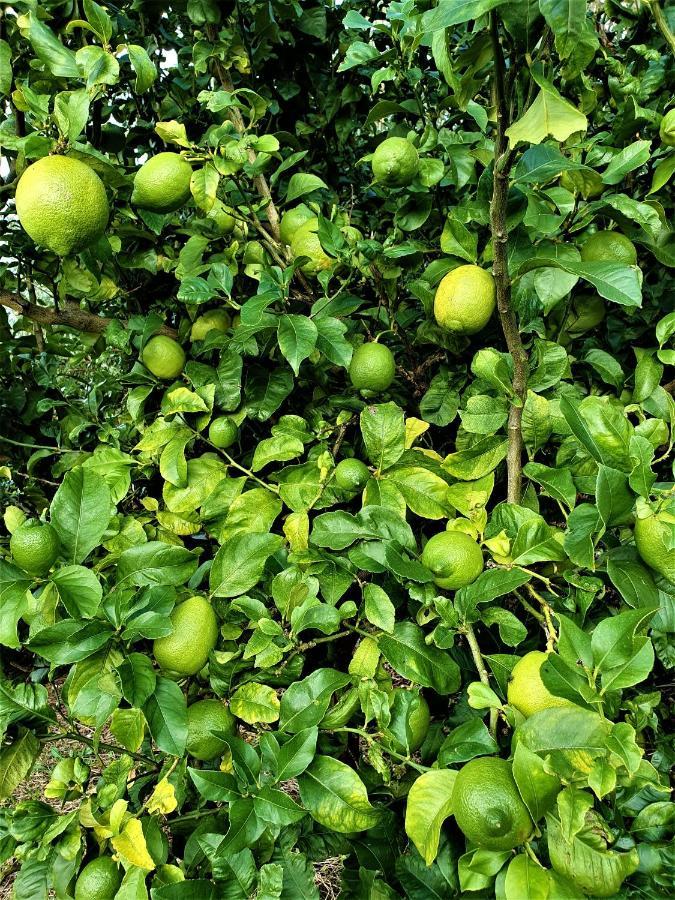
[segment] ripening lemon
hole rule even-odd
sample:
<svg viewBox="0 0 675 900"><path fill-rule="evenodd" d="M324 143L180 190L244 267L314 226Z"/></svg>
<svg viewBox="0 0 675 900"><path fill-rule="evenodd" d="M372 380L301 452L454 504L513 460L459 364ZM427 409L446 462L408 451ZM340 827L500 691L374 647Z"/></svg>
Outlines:
<svg viewBox="0 0 675 900"><path fill-rule="evenodd" d="M542 710L552 708L559 708L575 706L570 700L552 694L545 685L541 676L541 667L547 659L549 654L541 651L531 651L524 655L516 664L511 673L507 688L507 695L508 703L520 712L523 716L528 717Z"/></svg>
<svg viewBox="0 0 675 900"><path fill-rule="evenodd" d="M675 108L673 108L664 115L660 123L659 134L661 140L664 145L671 147L675 146Z"/></svg>
<svg viewBox="0 0 675 900"><path fill-rule="evenodd" d="M188 733L186 746L189 754L200 761L207 761L221 755L228 745L224 741L213 732L223 732L234 735L236 730L235 720L226 704L222 701L214 699L205 699L191 704L187 710Z"/></svg>
<svg viewBox="0 0 675 900"><path fill-rule="evenodd" d="M178 342L165 335L156 335L149 340L142 350L141 360L147 369L158 378L166 380L175 378L182 372L186 359L184 351Z"/></svg>
<svg viewBox="0 0 675 900"><path fill-rule="evenodd" d="M639 554L643 561L651 568L673 584L675 584L675 501L670 506L642 518L636 518L634 528L635 543Z"/></svg>
<svg viewBox="0 0 675 900"><path fill-rule="evenodd" d="M33 521L24 523L15 530L10 539L10 551L16 564L27 573L36 576L43 576L50 570L58 555L60 547L60 542L57 532L50 524Z"/></svg>
<svg viewBox="0 0 675 900"><path fill-rule="evenodd" d="M290 245L296 231L307 221L317 217L306 204L302 203L285 212L280 221L279 231L281 239L285 244Z"/></svg>
<svg viewBox="0 0 675 900"><path fill-rule="evenodd" d="M87 864L81 871L77 879L75 887L75 900L113 900L118 891L122 881L122 873L118 866L110 856L99 856Z"/></svg>
<svg viewBox="0 0 675 900"><path fill-rule="evenodd" d="M380 143L373 154L371 162L372 171L374 180L390 187L401 187L409 185L414 179L419 169L419 156L416 148L407 138L397 137L390 137Z"/></svg>
<svg viewBox="0 0 675 900"><path fill-rule="evenodd" d="M153 645L153 654L159 666L165 673L180 677L197 674L205 665L211 651L216 645L218 634L218 625L216 615L209 601L200 596L194 596L184 601L173 610L170 617L172 632L167 636L156 639Z"/></svg>
<svg viewBox="0 0 675 900"><path fill-rule="evenodd" d="M192 175L192 167L180 154L171 152L162 152L148 159L135 174L131 202L136 206L157 213L167 213L175 211L186 203L190 196L190 182Z"/></svg>
<svg viewBox="0 0 675 900"><path fill-rule="evenodd" d="M88 248L102 236L108 223L109 207L103 183L91 167L75 158L54 155L39 159L25 170L19 181L15 196L17 215L22 226L36 244L46 247L61 256L67 256Z"/></svg>
<svg viewBox="0 0 675 900"><path fill-rule="evenodd" d="M452 792L452 808L458 827L471 842L484 849L495 851L505 851L513 849L528 839L533 831L532 819L521 797L513 775L511 763L498 757L479 757L469 761L458 772Z"/></svg>
<svg viewBox="0 0 675 900"><path fill-rule="evenodd" d="M449 590L457 590L474 582L484 569L483 555L479 544L466 533L458 531L445 531L432 536L425 545L421 557L422 564L434 574L434 583L439 587Z"/></svg>
<svg viewBox="0 0 675 900"><path fill-rule="evenodd" d="M209 439L212 444L220 449L227 449L237 440L239 432L236 424L231 418L223 416L213 420L209 428Z"/></svg>
<svg viewBox="0 0 675 900"><path fill-rule="evenodd" d="M352 458L348 458L340 461L335 468L334 473L334 479L336 484L341 490L350 491L358 491L363 489L370 478L370 471L366 465L360 460Z"/></svg>
<svg viewBox="0 0 675 900"><path fill-rule="evenodd" d="M441 327L459 335L471 335L480 331L488 324L496 305L496 291L494 279L491 273L477 265L462 265L449 272L439 283L434 300L434 314L437 324Z"/></svg>
<svg viewBox="0 0 675 900"><path fill-rule="evenodd" d="M231 324L231 320L229 312L224 309L212 309L199 316L194 322L191 329L190 336L191 341L203 340L210 331L215 330L222 332L226 332L229 328Z"/></svg>
<svg viewBox="0 0 675 900"><path fill-rule="evenodd" d="M584 242L581 248L581 259L585 262L616 262L628 265L637 265L637 252L634 244L622 232L601 230L588 237Z"/></svg>
<svg viewBox="0 0 675 900"><path fill-rule="evenodd" d="M363 344L354 351L349 370L349 374L352 385L358 390L378 392L387 390L395 378L395 358L387 346L374 342L368 342Z"/></svg>
<svg viewBox="0 0 675 900"><path fill-rule="evenodd" d="M320 272L331 267L335 263L335 259L329 256L324 250L320 242L318 231L319 224L318 217L314 216L304 221L295 231L291 239L290 245L294 257L309 257L308 261L302 264L301 269L304 274L314 276Z"/></svg>

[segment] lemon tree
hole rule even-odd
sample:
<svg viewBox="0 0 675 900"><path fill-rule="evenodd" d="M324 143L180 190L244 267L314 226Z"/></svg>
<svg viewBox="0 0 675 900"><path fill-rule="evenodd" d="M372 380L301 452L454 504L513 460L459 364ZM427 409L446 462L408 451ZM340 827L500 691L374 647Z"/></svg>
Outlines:
<svg viewBox="0 0 675 900"><path fill-rule="evenodd" d="M235 2L207 0L5 3L0 23L0 380L0 894L33 899L164 900L482 897L527 900L602 896L656 900L672 892L671 696L675 599L673 117L673 0L646 3L478 0Z"/></svg>

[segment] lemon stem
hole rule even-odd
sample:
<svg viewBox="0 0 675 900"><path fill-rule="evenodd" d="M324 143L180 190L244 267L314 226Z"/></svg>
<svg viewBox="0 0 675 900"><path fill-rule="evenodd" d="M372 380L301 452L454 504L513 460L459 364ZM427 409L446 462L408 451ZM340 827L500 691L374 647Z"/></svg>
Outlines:
<svg viewBox="0 0 675 900"><path fill-rule="evenodd" d="M431 768L422 765L413 761L410 757L393 750L388 747L384 747L386 753L392 757L422 773L431 771ZM330 729L331 733L351 733L356 734L368 743L369 746L376 743L376 738L372 735L362 729L344 726L334 729Z"/></svg>
<svg viewBox="0 0 675 900"><path fill-rule="evenodd" d="M466 621L463 626L463 631L467 639L480 680L486 686L490 687L489 675L485 666L473 625ZM496 735L496 729L498 710L494 708L490 708L489 715L489 730L494 739Z"/></svg>
<svg viewBox="0 0 675 900"><path fill-rule="evenodd" d="M547 651L553 651L555 643L558 639L556 631L552 621L552 609L545 599L528 583L525 586L530 595L538 602L542 609L546 624L547 640Z"/></svg>

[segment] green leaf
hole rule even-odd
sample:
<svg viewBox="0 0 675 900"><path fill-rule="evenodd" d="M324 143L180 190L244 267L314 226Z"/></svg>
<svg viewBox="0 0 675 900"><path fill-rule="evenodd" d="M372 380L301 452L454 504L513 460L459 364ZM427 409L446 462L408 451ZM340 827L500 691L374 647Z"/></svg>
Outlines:
<svg viewBox="0 0 675 900"><path fill-rule="evenodd" d="M611 549L608 555L607 562L607 573L614 586L619 592L628 605L632 607L653 607L659 605L659 593L650 570L643 564L635 550L630 547L620 547Z"/></svg>
<svg viewBox="0 0 675 900"><path fill-rule="evenodd" d="M319 177L313 174L307 173L296 173L290 179L286 195L286 202L290 203L307 194L319 189L327 189L328 187L324 181Z"/></svg>
<svg viewBox="0 0 675 900"><path fill-rule="evenodd" d="M506 456L508 443L502 436L488 436L479 440L468 449L457 451L448 455L443 462L442 467L451 475L461 480L470 481L479 479L493 471Z"/></svg>
<svg viewBox="0 0 675 900"><path fill-rule="evenodd" d="M298 776L308 767L315 755L318 730L315 726L306 728L295 734L281 746L276 763L276 776L277 782L283 782Z"/></svg>
<svg viewBox="0 0 675 900"><path fill-rule="evenodd" d="M496 568L484 570L472 584L462 588L455 594L455 606L460 616L470 622L475 621L474 615L479 603L488 603L499 597L511 593L529 581L531 577L527 572L517 568L512 569Z"/></svg>
<svg viewBox="0 0 675 900"><path fill-rule="evenodd" d="M635 649L635 642L639 630L646 628L657 611L659 607L642 607L617 614L604 619L598 623L593 633L591 642L594 665L599 672L605 673L624 665L632 659Z"/></svg>
<svg viewBox="0 0 675 900"><path fill-rule="evenodd" d="M110 18L103 8L93 0L83 0L83 10L87 20L102 43L107 43L110 39L113 33L113 26Z"/></svg>
<svg viewBox="0 0 675 900"><path fill-rule="evenodd" d="M185 583L197 568L197 557L182 546L169 545L159 541L152 541L123 551L119 558L117 569L119 579L138 586L169 585L180 585Z"/></svg>
<svg viewBox="0 0 675 900"><path fill-rule="evenodd" d="M375 539L394 540L411 550L416 546L411 528L401 515L385 507L369 506L363 508L356 516L344 511L338 511L321 514L314 519L310 540L316 546L339 550L344 549L358 540L371 540Z"/></svg>
<svg viewBox="0 0 675 900"><path fill-rule="evenodd" d="M41 751L41 744L32 732L27 730L23 731L9 746L5 746L0 752L0 800L8 800L16 789L28 776Z"/></svg>
<svg viewBox="0 0 675 900"><path fill-rule="evenodd" d="M157 69L145 50L142 46L134 44L127 44L126 48L129 56L129 60L136 75L134 89L137 94L143 94L150 88L157 78Z"/></svg>
<svg viewBox="0 0 675 900"><path fill-rule="evenodd" d="M542 464L532 462L526 464L523 470L525 475L540 484L546 494L563 503L571 510L575 506L577 491L569 468L552 468Z"/></svg>
<svg viewBox="0 0 675 900"><path fill-rule="evenodd" d="M296 376L298 376L301 362L309 356L315 348L318 335L318 331L314 321L305 316L288 314L280 317L278 327L278 338L280 350L291 366Z"/></svg>
<svg viewBox="0 0 675 900"><path fill-rule="evenodd" d="M481 718L473 717L455 728L449 733L443 742L439 751L438 760L440 766L448 766L455 763L467 761L477 756L491 755L497 752L497 745Z"/></svg>
<svg viewBox="0 0 675 900"><path fill-rule="evenodd" d="M550 893L550 880L548 872L539 864L526 855L521 853L514 857L507 868L504 884L504 894L505 900L547 900Z"/></svg>
<svg viewBox="0 0 675 900"><path fill-rule="evenodd" d="M539 821L553 806L561 787L561 780L555 775L547 772L544 760L522 742L517 742L515 749L513 763L513 773L519 792L535 823Z"/></svg>
<svg viewBox="0 0 675 900"><path fill-rule="evenodd" d="M327 668L319 668L303 679L293 682L281 697L279 728L291 734L301 732L318 724L326 713L333 693L352 681L350 676L336 670Z"/></svg>
<svg viewBox="0 0 675 900"><path fill-rule="evenodd" d="M158 677L154 692L145 703L143 710L151 734L158 749L172 756L181 757L185 751L188 730L187 723L187 708L186 699L180 688L175 682L163 677Z"/></svg>
<svg viewBox="0 0 675 900"><path fill-rule="evenodd" d="M633 143L623 149L613 157L602 176L603 183L612 185L617 184L623 180L626 174L645 164L649 160L651 145L650 140L641 140Z"/></svg>
<svg viewBox="0 0 675 900"><path fill-rule="evenodd" d="M348 369L350 364L353 352L353 348L344 337L347 328L345 324L338 319L328 316L321 316L313 320L317 330L316 347L332 364Z"/></svg>
<svg viewBox="0 0 675 900"><path fill-rule="evenodd" d="M108 624L98 620L85 623L70 619L65 619L53 625L43 628L32 637L29 644L32 650L55 665L67 665L83 660L97 652L111 640L114 633Z"/></svg>
<svg viewBox="0 0 675 900"><path fill-rule="evenodd" d="M235 716L249 724L264 723L268 724L277 721L279 717L280 702L274 689L266 685L254 682L250 682L238 688L230 698L230 709Z"/></svg>
<svg viewBox="0 0 675 900"><path fill-rule="evenodd" d="M426 643L422 630L411 621L396 623L393 634L382 634L379 639L379 645L383 656L399 675L421 686L431 688L441 695L451 694L458 690L460 682L459 668L447 652Z"/></svg>
<svg viewBox="0 0 675 900"><path fill-rule="evenodd" d="M193 171L190 181L190 189L196 205L205 213L209 212L215 204L217 191L221 177L213 165L208 164L200 168Z"/></svg>
<svg viewBox="0 0 675 900"><path fill-rule="evenodd" d="M226 541L218 551L214 559L209 578L211 593L217 597L235 597L244 593L260 581L268 558L282 547L283 541L279 536L268 534L240 534Z"/></svg>
<svg viewBox="0 0 675 900"><path fill-rule="evenodd" d="M457 772L449 769L425 772L415 780L408 794L405 818L405 831L428 866L433 862L437 855L441 829L444 821L452 812L452 793Z"/></svg>
<svg viewBox="0 0 675 900"><path fill-rule="evenodd" d="M63 45L49 28L38 18L37 14L30 12L19 18L19 25L26 33L38 58L45 64L50 72L57 77L70 78L79 78L79 71L74 53Z"/></svg>
<svg viewBox="0 0 675 900"><path fill-rule="evenodd" d="M506 132L512 147L519 142L539 144L548 137L552 137L561 142L566 140L574 133L585 132L588 126L588 121L585 115L562 97L552 83L531 71L531 75L540 87L539 93L524 115L508 128Z"/></svg>
<svg viewBox="0 0 675 900"><path fill-rule="evenodd" d="M12 648L18 648L20 644L17 632L18 621L28 609L28 590L32 583L32 578L16 567L0 559L0 607L2 611L0 618L0 644Z"/></svg>
<svg viewBox="0 0 675 900"><path fill-rule="evenodd" d="M422 27L425 32L429 32L443 29L479 18L491 10L503 4L507 0L440 0L437 7L425 13L422 19Z"/></svg>
<svg viewBox="0 0 675 900"><path fill-rule="evenodd" d="M98 609L102 598L102 587L95 573L87 568L80 566L66 566L58 569L51 575L50 580L56 585L61 601L72 618L92 618Z"/></svg>
<svg viewBox="0 0 675 900"><path fill-rule="evenodd" d="M11 47L5 40L0 39L0 95L7 96L11 90L13 75L11 61L12 52Z"/></svg>
<svg viewBox="0 0 675 900"><path fill-rule="evenodd" d="M380 472L389 468L397 462L405 450L405 435L404 414L400 407L392 402L367 407L360 413L360 426L368 457L371 462Z"/></svg>
<svg viewBox="0 0 675 900"><path fill-rule="evenodd" d="M112 510L110 494L107 484L92 471L80 466L68 472L53 498L50 509L51 523L58 533L63 554L72 564L79 564L98 546L108 525Z"/></svg>
<svg viewBox="0 0 675 900"><path fill-rule="evenodd" d="M365 614L367 619L378 628L388 633L392 633L394 629L395 619L395 608L387 593L382 588L375 584L370 583L365 585L363 590Z"/></svg>
<svg viewBox="0 0 675 900"><path fill-rule="evenodd" d="M347 765L329 756L316 756L309 768L298 777L300 796L304 805L314 819L320 824L338 833L351 833L373 828L380 822L381 814L369 802L367 789L355 771Z"/></svg>

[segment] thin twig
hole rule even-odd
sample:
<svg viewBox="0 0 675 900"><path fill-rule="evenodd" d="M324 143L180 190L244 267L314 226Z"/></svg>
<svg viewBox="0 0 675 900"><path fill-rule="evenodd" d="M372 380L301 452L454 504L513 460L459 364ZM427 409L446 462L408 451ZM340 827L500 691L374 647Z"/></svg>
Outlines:
<svg viewBox="0 0 675 900"><path fill-rule="evenodd" d="M489 675L485 666L472 623L465 622L463 626L463 630L470 648L474 662L478 671L481 682L488 687L490 687ZM498 712L495 708L491 707L489 713L489 729L492 736L496 737L496 728Z"/></svg>

